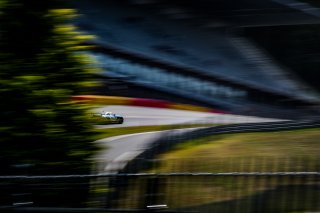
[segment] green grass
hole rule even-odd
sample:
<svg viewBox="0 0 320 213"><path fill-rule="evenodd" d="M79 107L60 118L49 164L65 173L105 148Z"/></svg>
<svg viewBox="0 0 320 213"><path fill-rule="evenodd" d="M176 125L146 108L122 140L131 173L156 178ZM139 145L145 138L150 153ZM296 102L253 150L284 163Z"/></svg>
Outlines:
<svg viewBox="0 0 320 213"><path fill-rule="evenodd" d="M290 131L278 131L263 133L245 133L217 135L188 141L178 145L168 152L158 156L157 166L148 172L265 172L288 171L318 171L320 167L319 155L320 151L320 128L309 129ZM165 184L159 187L164 191L164 199L170 208L182 208L190 206L203 205L207 204L220 206L224 209L228 209L228 203L236 202L236 199L240 199L249 196L253 196L259 192L275 188L280 185L316 184L315 179L311 178L306 179L299 177L295 178L261 177L170 177L166 178ZM182 128L196 127L201 126L209 126L201 124L191 124L189 125L173 125L151 126L125 127L102 129L95 129L99 134L99 138L103 138L126 134ZM141 199L134 199L132 198L145 193L145 180L137 179L131 183L129 188L121 193L124 193L121 199L122 207L138 208L141 204ZM247 200L243 208L245 209L250 207L251 201ZM297 201L296 205L302 202L304 206L307 201ZM290 192L284 191L285 196L290 196ZM291 206L291 203L279 203L283 205Z"/></svg>
<svg viewBox="0 0 320 213"><path fill-rule="evenodd" d="M139 133L153 131L160 131L173 129L190 128L197 127L201 127L216 126L212 124L178 124L176 125L162 125L146 126L142 126L124 127L112 128L98 129L94 130L97 132L98 136L97 135L97 140L99 139L111 137L121 135Z"/></svg>
<svg viewBox="0 0 320 213"><path fill-rule="evenodd" d="M320 152L320 132L318 127L314 129L287 131L279 131L264 133L249 133L231 134L214 136L188 141L175 147L173 150L159 156L160 161L166 162L159 169L160 172L180 172L184 171L195 172L224 172L227 170L250 171L303 171L308 170L305 165L308 161L311 165L315 164Z"/></svg>
<svg viewBox="0 0 320 213"><path fill-rule="evenodd" d="M320 167L319 155L320 151L320 128L309 129L290 131L279 131L263 133L244 133L219 135L188 141L175 147L174 149L158 157L159 166L149 171L161 173L172 172L270 172L318 171ZM280 185L296 184L316 184L315 179L310 178L306 179L299 177L294 178L262 177L208 177L204 178L198 177L173 177L167 179L166 190L168 205L177 208L189 206L220 202L230 201L248 196L252 196L258 192L274 188ZM179 197L179 199L170 199L170 197Z"/></svg>

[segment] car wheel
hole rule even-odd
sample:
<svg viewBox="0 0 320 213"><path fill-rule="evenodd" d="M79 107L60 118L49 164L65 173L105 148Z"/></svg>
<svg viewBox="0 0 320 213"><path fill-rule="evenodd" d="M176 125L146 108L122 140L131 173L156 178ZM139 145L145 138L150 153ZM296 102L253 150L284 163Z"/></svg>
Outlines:
<svg viewBox="0 0 320 213"><path fill-rule="evenodd" d="M119 118L118 124L122 124L124 121L124 119L123 118Z"/></svg>

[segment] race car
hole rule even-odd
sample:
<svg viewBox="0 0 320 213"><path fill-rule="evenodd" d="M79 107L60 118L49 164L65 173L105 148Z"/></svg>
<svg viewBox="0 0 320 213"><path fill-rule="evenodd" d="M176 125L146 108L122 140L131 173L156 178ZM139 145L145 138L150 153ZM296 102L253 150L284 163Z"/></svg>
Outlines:
<svg viewBox="0 0 320 213"><path fill-rule="evenodd" d="M124 122L124 118L120 115L110 112L104 112L100 113L95 113L91 115L96 118L97 118L104 123L104 122L108 123L112 123L121 124Z"/></svg>

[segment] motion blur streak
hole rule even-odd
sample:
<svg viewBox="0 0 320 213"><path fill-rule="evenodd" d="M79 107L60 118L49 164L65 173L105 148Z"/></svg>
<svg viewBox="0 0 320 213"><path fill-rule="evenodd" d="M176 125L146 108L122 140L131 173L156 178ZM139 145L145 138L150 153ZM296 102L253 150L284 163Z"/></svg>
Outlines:
<svg viewBox="0 0 320 213"><path fill-rule="evenodd" d="M80 96L74 96L73 95L72 100L76 102L88 102L96 104L109 105L122 105L143 106L147 107L166 108L194 111L206 112L221 113L226 113L225 111L219 110L204 107L196 106L188 104L183 104L175 103L167 101L152 99L136 98L122 97L110 96L88 95L82 95Z"/></svg>

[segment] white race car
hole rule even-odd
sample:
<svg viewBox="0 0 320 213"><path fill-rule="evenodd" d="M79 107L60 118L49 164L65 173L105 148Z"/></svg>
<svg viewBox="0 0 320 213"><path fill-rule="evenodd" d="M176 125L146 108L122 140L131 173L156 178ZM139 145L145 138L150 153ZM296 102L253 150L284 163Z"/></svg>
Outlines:
<svg viewBox="0 0 320 213"><path fill-rule="evenodd" d="M125 121L124 120L123 116L110 112L104 112L100 113L96 113L92 114L92 116L97 118L101 118L107 122L108 123L112 123L121 124Z"/></svg>

